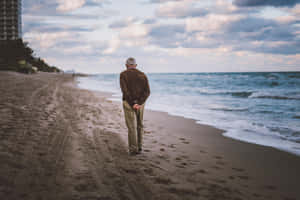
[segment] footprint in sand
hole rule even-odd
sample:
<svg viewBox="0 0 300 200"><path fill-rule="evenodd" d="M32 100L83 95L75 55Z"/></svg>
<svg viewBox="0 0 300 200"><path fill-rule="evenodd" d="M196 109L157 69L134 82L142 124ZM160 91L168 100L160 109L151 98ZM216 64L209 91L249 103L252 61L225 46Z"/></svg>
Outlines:
<svg viewBox="0 0 300 200"><path fill-rule="evenodd" d="M38 155L41 156L41 157L46 155L48 153L44 152L39 152Z"/></svg>
<svg viewBox="0 0 300 200"><path fill-rule="evenodd" d="M215 182L220 183L224 183L222 184L227 183L227 181L222 179L216 179Z"/></svg>
<svg viewBox="0 0 300 200"><path fill-rule="evenodd" d="M136 174L139 172L137 170L133 169L123 169L123 171L129 174Z"/></svg>
<svg viewBox="0 0 300 200"><path fill-rule="evenodd" d="M189 157L185 155L180 156L185 159L188 159Z"/></svg>
<svg viewBox="0 0 300 200"><path fill-rule="evenodd" d="M163 155L158 155L158 158L168 161L168 157Z"/></svg>
<svg viewBox="0 0 300 200"><path fill-rule="evenodd" d="M249 176L244 175L242 176L236 176L239 178L243 180L249 180Z"/></svg>
<svg viewBox="0 0 300 200"><path fill-rule="evenodd" d="M142 161L146 161L146 159L144 158L138 158L138 160Z"/></svg>
<svg viewBox="0 0 300 200"><path fill-rule="evenodd" d="M105 144L106 143L108 143L110 142L106 139L104 139Z"/></svg>
<svg viewBox="0 0 300 200"><path fill-rule="evenodd" d="M215 159L223 159L223 157L221 156L214 156Z"/></svg>
<svg viewBox="0 0 300 200"><path fill-rule="evenodd" d="M217 161L216 164L219 165L223 165L221 166L226 165L226 163L221 161Z"/></svg>
<svg viewBox="0 0 300 200"><path fill-rule="evenodd" d="M179 161L183 159L179 157L177 157L176 156L175 160Z"/></svg>
<svg viewBox="0 0 300 200"><path fill-rule="evenodd" d="M160 151L164 152L166 150L163 148L161 148Z"/></svg>
<svg viewBox="0 0 300 200"><path fill-rule="evenodd" d="M188 164L186 162L182 162L181 165L186 166Z"/></svg>
<svg viewBox="0 0 300 200"><path fill-rule="evenodd" d="M177 168L185 168L185 166L181 165L176 165Z"/></svg>
<svg viewBox="0 0 300 200"><path fill-rule="evenodd" d="M97 187L94 182L93 184L92 182L90 183L82 183L75 186L74 189L79 192L92 191L96 189Z"/></svg>
<svg viewBox="0 0 300 200"><path fill-rule="evenodd" d="M203 169L201 169L197 171L199 172L197 173L205 174L209 173L205 170Z"/></svg>
<svg viewBox="0 0 300 200"><path fill-rule="evenodd" d="M150 150L146 149L145 148L144 152L152 152Z"/></svg>
<svg viewBox="0 0 300 200"><path fill-rule="evenodd" d="M114 161L112 159L108 158L107 158L104 160L108 163L112 163Z"/></svg>
<svg viewBox="0 0 300 200"><path fill-rule="evenodd" d="M183 188L172 187L168 189L170 193L171 193L183 196L191 195L192 196L199 196L199 193L194 191L195 190L184 188Z"/></svg>
<svg viewBox="0 0 300 200"><path fill-rule="evenodd" d="M157 177L154 179L156 183L166 185L173 184L174 182L169 178Z"/></svg>
<svg viewBox="0 0 300 200"><path fill-rule="evenodd" d="M244 169L240 168L232 168L232 170L239 172L241 172L246 171Z"/></svg>
<svg viewBox="0 0 300 200"><path fill-rule="evenodd" d="M221 170L222 168L218 166L212 166L211 168L218 170Z"/></svg>
<svg viewBox="0 0 300 200"><path fill-rule="evenodd" d="M145 169L144 170L144 171L147 175L154 176L154 172L152 168L147 168Z"/></svg>
<svg viewBox="0 0 300 200"><path fill-rule="evenodd" d="M187 144L191 143L187 141L186 142L186 138L180 138L178 139L182 141L182 143Z"/></svg>
<svg viewBox="0 0 300 200"><path fill-rule="evenodd" d="M85 191L87 190L87 186L84 184L79 184L81 185L76 185L74 188L75 190L80 192Z"/></svg>
<svg viewBox="0 0 300 200"><path fill-rule="evenodd" d="M268 190L276 190L277 189L276 186L270 185L265 185L264 188Z"/></svg>
<svg viewBox="0 0 300 200"><path fill-rule="evenodd" d="M252 195L257 198L261 197L261 195L256 193L253 193Z"/></svg>
<svg viewBox="0 0 300 200"><path fill-rule="evenodd" d="M207 152L203 150L200 150L200 153L206 154Z"/></svg>

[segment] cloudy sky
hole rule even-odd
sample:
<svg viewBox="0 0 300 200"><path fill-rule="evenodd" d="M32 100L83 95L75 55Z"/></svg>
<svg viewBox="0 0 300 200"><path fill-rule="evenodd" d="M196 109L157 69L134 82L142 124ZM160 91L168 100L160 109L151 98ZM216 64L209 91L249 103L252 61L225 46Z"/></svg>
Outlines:
<svg viewBox="0 0 300 200"><path fill-rule="evenodd" d="M119 72L124 69L124 63L127 57L132 56L136 58L140 68L146 72L208 72L265 71L300 71L300 0L144 0L23 0L23 37L35 51L36 55L42 57L50 64L65 70L74 69L79 72L92 73L104 73Z"/></svg>

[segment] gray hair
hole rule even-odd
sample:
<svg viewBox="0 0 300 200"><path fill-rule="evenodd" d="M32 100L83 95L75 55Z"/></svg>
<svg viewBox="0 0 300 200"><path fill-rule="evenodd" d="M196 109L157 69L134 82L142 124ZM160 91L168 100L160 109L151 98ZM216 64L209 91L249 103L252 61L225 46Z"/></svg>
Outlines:
<svg viewBox="0 0 300 200"><path fill-rule="evenodd" d="M136 60L132 57L131 57L127 59L126 64L129 65L136 65Z"/></svg>

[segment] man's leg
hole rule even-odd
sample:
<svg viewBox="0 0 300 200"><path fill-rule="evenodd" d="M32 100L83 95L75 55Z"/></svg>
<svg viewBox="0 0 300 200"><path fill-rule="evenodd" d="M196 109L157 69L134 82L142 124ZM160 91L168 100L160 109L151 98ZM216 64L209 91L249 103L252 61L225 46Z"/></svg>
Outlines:
<svg viewBox="0 0 300 200"><path fill-rule="evenodd" d="M137 130L138 146L138 150L141 151L142 149L143 138L144 130L143 120L144 108L144 103L138 111L137 109Z"/></svg>
<svg viewBox="0 0 300 200"><path fill-rule="evenodd" d="M128 129L128 139L129 151L130 153L134 153L138 151L137 141L136 134L137 136L136 114L134 110L128 103L129 102L123 101L123 106L125 117L126 124Z"/></svg>

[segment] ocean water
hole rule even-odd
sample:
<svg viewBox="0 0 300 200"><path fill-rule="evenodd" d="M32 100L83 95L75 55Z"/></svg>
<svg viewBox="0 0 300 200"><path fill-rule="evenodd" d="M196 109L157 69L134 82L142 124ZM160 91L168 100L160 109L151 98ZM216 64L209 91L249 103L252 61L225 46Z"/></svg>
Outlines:
<svg viewBox="0 0 300 200"><path fill-rule="evenodd" d="M300 157L300 72L262 72L260 73L181 73L147 74L149 79L151 90L151 95L146 104L147 109L167 112L172 115L181 116L187 118L195 119L198 123L211 125L226 130L223 135L231 138L261 145L269 146L298 155ZM78 78L79 83L79 87L87 89L111 92L114 94L112 100L121 101L121 91L119 85L119 74L101 74Z"/></svg>

